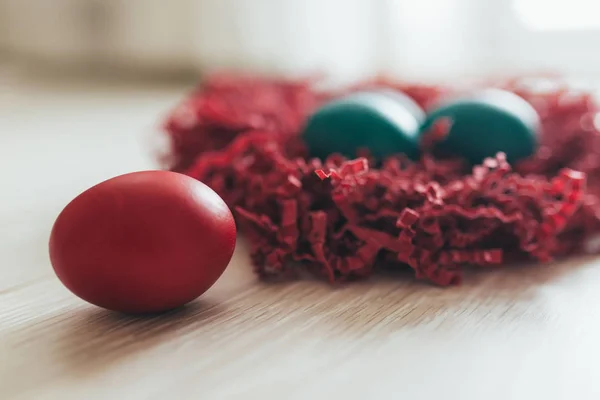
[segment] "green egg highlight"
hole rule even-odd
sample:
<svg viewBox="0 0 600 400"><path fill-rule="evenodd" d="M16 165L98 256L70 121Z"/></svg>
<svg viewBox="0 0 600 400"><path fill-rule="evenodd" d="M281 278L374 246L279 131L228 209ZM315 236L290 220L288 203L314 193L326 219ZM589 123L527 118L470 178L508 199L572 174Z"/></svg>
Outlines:
<svg viewBox="0 0 600 400"><path fill-rule="evenodd" d="M372 92L361 92L337 99L321 107L308 119L302 133L302 137L308 148L311 156L323 159L334 153L339 153L349 158L355 157L358 149L367 148L375 158L380 159L396 154L403 154L415 160L419 155L418 139L419 129L425 118L423 110L411 99L400 92L386 91L374 91Z"/></svg>
<svg viewBox="0 0 600 400"><path fill-rule="evenodd" d="M446 137L437 144L438 148L452 154L460 155L474 164L480 163L487 157L493 157L499 152L504 152L509 162L514 162L530 156L535 152L539 140L540 120L534 108L522 98L510 92L494 89L489 89L465 98L461 98L444 103L429 113L421 129L421 134L425 133L437 121L443 118L448 118L452 124Z"/></svg>

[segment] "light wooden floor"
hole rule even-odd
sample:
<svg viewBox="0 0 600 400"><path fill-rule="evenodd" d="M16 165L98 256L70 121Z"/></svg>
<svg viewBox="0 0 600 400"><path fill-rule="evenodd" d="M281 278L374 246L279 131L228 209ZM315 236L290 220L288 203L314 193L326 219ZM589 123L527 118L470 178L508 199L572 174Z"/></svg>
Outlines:
<svg viewBox="0 0 600 400"><path fill-rule="evenodd" d="M228 271L210 292L183 310L155 318L131 318L107 312L82 303L63 288L53 274L47 258L47 238L53 220L64 204L86 187L112 175L153 166L145 150L147 134L158 115L181 96L180 90L152 91L72 88L60 93L53 87L0 91L0 399L310 399L443 399L447 400L564 399L600 399L600 265L593 257L544 266L514 267L470 275L463 287L440 289L413 282L408 274L337 288L311 281L280 285L259 284L251 274L244 245L241 241Z"/></svg>

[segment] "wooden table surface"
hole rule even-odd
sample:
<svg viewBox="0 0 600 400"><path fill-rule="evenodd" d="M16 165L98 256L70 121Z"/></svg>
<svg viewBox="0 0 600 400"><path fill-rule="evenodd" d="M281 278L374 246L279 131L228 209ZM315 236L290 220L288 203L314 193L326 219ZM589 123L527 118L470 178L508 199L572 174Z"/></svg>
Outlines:
<svg viewBox="0 0 600 400"><path fill-rule="evenodd" d="M562 399L600 399L600 265L591 257L548 265L511 267L469 274L463 287L442 289L415 282L408 273L340 287L312 281L283 284L262 284L252 275L244 243L240 240L234 259L224 275L208 293L184 309L160 317L136 318L115 314L87 305L64 289L52 272L47 255L47 239L54 217L71 198L94 183L120 173L152 167L146 135L159 115L181 96L181 90L159 90L58 88L50 86L0 91L0 162L1 170L0 247L0 399L331 399Z"/></svg>

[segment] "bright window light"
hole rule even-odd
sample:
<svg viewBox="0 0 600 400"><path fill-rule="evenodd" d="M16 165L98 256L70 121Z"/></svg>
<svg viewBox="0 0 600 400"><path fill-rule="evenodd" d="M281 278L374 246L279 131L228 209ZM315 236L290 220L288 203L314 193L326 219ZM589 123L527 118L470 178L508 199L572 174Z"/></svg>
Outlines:
<svg viewBox="0 0 600 400"><path fill-rule="evenodd" d="M533 30L579 30L600 29L600 0L513 0L513 5L516 12L521 21Z"/></svg>

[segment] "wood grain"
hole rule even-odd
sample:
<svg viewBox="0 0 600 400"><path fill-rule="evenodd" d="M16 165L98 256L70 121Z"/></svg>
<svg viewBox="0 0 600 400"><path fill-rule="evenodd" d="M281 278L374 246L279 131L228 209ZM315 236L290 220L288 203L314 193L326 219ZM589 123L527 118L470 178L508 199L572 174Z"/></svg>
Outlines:
<svg viewBox="0 0 600 400"><path fill-rule="evenodd" d="M463 286L444 290L415 282L410 274L398 273L362 283L335 287L311 280L279 284L258 283L249 267L245 242L240 241L233 261L223 277L205 296L179 311L156 317L129 317L104 311L83 303L64 289L52 273L47 257L47 237L54 218L68 200L91 184L115 174L153 166L142 139L157 117L179 98L180 90L69 89L26 87L4 95L5 106L0 108L0 155L3 187L0 219L0 399L295 399L528 399L600 399L600 345L600 264L592 257L547 265L510 267L469 273Z"/></svg>

